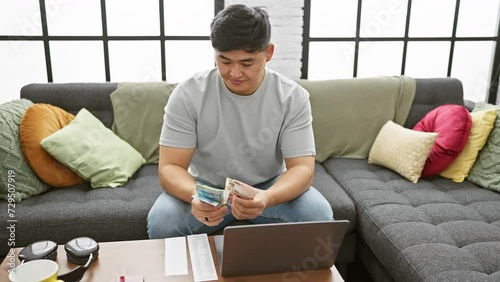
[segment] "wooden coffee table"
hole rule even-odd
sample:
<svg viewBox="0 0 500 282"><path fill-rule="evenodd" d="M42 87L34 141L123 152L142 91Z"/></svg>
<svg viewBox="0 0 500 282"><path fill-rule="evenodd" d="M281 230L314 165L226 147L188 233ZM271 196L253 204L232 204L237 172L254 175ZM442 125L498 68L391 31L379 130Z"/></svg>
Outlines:
<svg viewBox="0 0 500 282"><path fill-rule="evenodd" d="M139 275L143 276L145 282L166 281L177 281L175 282L193 281L192 270L188 251L188 263L189 275L179 276L165 276L165 239L151 240L125 241L100 243L99 259L93 263L84 276L83 281L93 281L114 282L121 275ZM209 235L209 240L216 269L219 281L243 281L247 282L258 281L326 281L343 282L344 280L334 266L329 269L313 271L297 272L285 276L281 274L274 274L250 276L232 277L226 278L221 276L216 255L213 237ZM59 274L66 273L77 266L66 260L66 254L64 250L64 245L59 245L57 261L60 267ZM9 267L7 263L8 257L1 264L0 281L8 281L8 273ZM16 257L21 249L19 247L16 251ZM16 258L16 266L19 262Z"/></svg>

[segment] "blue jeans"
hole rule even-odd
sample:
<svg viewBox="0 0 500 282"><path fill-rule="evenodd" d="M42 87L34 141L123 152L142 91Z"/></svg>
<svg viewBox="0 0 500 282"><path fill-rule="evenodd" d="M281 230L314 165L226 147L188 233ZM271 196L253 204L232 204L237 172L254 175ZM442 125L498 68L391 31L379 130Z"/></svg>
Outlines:
<svg viewBox="0 0 500 282"><path fill-rule="evenodd" d="M174 237L181 236L204 233L211 234L223 228L232 222L236 220L231 211L231 207L228 206L229 212L218 226L208 226L196 219L191 212L191 205L172 196L165 192L163 192L156 201L150 211L147 220L148 234L151 239ZM262 224L267 223L302 222L309 221L333 221L333 213L330 205L320 192L311 186L308 190L293 200L265 209L258 218L246 220L252 223ZM277 177L253 187L264 190L272 186L278 177ZM202 180L196 179L196 182L207 184L213 187L215 186Z"/></svg>

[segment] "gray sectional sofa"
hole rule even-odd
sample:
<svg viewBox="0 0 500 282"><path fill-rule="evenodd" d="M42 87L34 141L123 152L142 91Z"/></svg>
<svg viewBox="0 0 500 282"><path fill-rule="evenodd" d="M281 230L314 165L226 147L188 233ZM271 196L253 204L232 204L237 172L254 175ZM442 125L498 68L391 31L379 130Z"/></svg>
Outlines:
<svg viewBox="0 0 500 282"><path fill-rule="evenodd" d="M317 162L313 185L325 196L331 205L336 219L346 219L351 222L337 260L338 267L345 276L346 265L360 259L375 281L500 281L500 194L479 187L469 182L458 183L439 177L419 180L418 184L413 184L395 172L380 166L369 164L366 159L343 158L330 158L321 163ZM40 195L29 198L16 205L17 220L16 239L17 246L24 246L39 239L49 239L61 244L78 236L90 236L100 242L107 241L147 239L146 218L149 210L162 190L159 184L156 165L144 165L124 187L91 189L87 183L63 189L52 189ZM82 108L86 108L110 128L113 122L113 107L109 96L117 87L117 83L80 83L58 84L47 83L26 85L21 92L21 97L37 103L49 103L75 114ZM444 104L464 104L461 81L450 78L437 79L416 79L416 93L404 127L411 128L432 109ZM9 235L4 226L0 226L0 255L6 255L9 249L6 243ZM0 210L7 210L7 203L0 200ZM0 213L2 225L6 225L5 213ZM331 105L332 110L343 105Z"/></svg>

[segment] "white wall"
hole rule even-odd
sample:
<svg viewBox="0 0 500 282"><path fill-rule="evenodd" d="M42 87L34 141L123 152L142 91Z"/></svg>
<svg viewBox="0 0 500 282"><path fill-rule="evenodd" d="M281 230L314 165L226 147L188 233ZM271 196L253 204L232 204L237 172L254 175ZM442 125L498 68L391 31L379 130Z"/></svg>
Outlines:
<svg viewBox="0 0 500 282"><path fill-rule="evenodd" d="M301 77L302 53L303 14L304 0L298 0L277 1L265 0L247 0L243 1L233 0L225 0L225 6L238 3L253 7L261 7L266 10L269 15L272 36L271 40L275 45L275 51L272 59L267 66L272 69L292 79L297 79Z"/></svg>

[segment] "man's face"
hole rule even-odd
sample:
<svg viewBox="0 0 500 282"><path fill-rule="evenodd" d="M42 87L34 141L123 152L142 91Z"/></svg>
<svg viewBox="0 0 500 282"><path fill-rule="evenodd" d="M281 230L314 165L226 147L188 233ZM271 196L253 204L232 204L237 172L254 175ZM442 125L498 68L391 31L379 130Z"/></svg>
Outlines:
<svg viewBox="0 0 500 282"><path fill-rule="evenodd" d="M224 52L216 51L216 63L220 74L227 88L232 92L239 95L251 95L258 89L264 77L266 63L271 59L274 49L273 43L272 45L271 43L265 52L250 53L243 50L236 50Z"/></svg>

